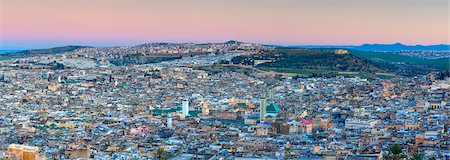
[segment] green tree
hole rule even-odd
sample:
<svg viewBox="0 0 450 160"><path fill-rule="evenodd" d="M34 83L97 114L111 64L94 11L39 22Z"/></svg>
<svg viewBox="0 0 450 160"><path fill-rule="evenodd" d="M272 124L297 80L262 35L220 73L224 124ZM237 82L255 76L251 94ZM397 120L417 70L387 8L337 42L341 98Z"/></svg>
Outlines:
<svg viewBox="0 0 450 160"><path fill-rule="evenodd" d="M284 159L285 158L286 159L290 159L291 157L291 149L290 148L286 148L285 151Z"/></svg>
<svg viewBox="0 0 450 160"><path fill-rule="evenodd" d="M411 155L411 156L410 160L424 160L424 154L423 153L415 152Z"/></svg>
<svg viewBox="0 0 450 160"><path fill-rule="evenodd" d="M407 158L407 156L403 154L402 155L402 150L403 150L402 146L398 145L399 144L395 144L391 146L390 146L388 155L384 158L387 160L400 160L406 158Z"/></svg>
<svg viewBox="0 0 450 160"><path fill-rule="evenodd" d="M156 160L167 160L168 158L163 147L159 147L156 154Z"/></svg>

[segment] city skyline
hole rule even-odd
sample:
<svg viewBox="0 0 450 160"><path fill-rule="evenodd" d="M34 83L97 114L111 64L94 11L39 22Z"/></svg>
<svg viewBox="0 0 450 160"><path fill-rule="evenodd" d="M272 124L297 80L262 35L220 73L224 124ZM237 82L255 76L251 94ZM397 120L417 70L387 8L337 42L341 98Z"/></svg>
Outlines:
<svg viewBox="0 0 450 160"><path fill-rule="evenodd" d="M422 1L418 0L408 1L404 0L386 1L357 1L353 0L337 1L333 0L313 1L297 1L289 0L281 2L272 0L257 1L253 0L245 1L215 1L195 0L186 2L178 0L162 1L146 1L136 0L132 2L95 0L90 2L85 0L64 2L53 0L32 1L26 0L1 0L0 5L1 10L0 23L0 49L25 49L54 47L68 45L85 45L105 47L112 46L134 45L151 42L190 42L195 43L224 42L230 40L235 40L265 44L294 45L358 45L369 43L393 44L398 42L410 45L448 44L448 2L444 0Z"/></svg>

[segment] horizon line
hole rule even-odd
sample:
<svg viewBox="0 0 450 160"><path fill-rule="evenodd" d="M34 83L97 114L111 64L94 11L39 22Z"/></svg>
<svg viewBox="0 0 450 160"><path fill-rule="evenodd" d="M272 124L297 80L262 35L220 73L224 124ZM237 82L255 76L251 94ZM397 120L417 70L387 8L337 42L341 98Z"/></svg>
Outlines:
<svg viewBox="0 0 450 160"><path fill-rule="evenodd" d="M272 46L289 47L334 47L332 46L341 47L355 47L365 45L390 45L399 44L407 46L423 46L446 45L450 45L450 43L446 44L447 43L429 44L407 44L399 42L391 43L363 43L358 45L350 44L297 44L293 45L273 44L268 44L252 42L247 42L236 40L227 40L229 41L221 42L198 42L200 43L192 42L167 42L161 41L145 42L134 44L129 45L125 44L117 45L93 45L78 43L71 43L59 45L53 45L38 47L24 47L16 45L12 45L0 46L0 50L25 50L44 49L55 48L59 47L72 46L82 46L100 48L124 47L129 47L136 46L144 44L158 43L179 44L216 44L225 43L230 41L234 41L242 43L246 43L264 45Z"/></svg>

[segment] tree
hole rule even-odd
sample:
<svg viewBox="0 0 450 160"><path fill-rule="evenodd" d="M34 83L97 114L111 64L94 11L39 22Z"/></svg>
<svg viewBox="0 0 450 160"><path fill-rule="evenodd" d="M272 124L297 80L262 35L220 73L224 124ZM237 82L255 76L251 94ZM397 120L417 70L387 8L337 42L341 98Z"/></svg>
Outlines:
<svg viewBox="0 0 450 160"><path fill-rule="evenodd" d="M399 145L397 144L395 144L391 146L390 147L388 151L389 152L387 156L384 158L387 160L398 160L406 158L407 156L403 154L402 153L403 148Z"/></svg>
<svg viewBox="0 0 450 160"><path fill-rule="evenodd" d="M55 67L54 65L54 70L58 70L66 68L65 67L63 64L59 63L57 63Z"/></svg>
<svg viewBox="0 0 450 160"><path fill-rule="evenodd" d="M163 147L159 147L156 154L156 160L167 160L168 158Z"/></svg>
<svg viewBox="0 0 450 160"><path fill-rule="evenodd" d="M411 155L413 156L409 159L412 160L424 160L424 154L423 153L415 152Z"/></svg>
<svg viewBox="0 0 450 160"><path fill-rule="evenodd" d="M285 151L284 159L285 158L286 159L290 159L291 157L291 149L290 148L286 148Z"/></svg>

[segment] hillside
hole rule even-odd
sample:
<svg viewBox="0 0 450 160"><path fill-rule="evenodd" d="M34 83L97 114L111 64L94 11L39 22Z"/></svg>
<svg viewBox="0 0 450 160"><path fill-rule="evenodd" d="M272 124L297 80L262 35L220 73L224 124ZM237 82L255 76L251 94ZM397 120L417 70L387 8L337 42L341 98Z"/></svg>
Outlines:
<svg viewBox="0 0 450 160"><path fill-rule="evenodd" d="M387 70L377 67L368 61L363 59L361 59L349 54L340 55L334 54L332 50L316 49L299 49L281 48L277 50L280 55L279 60L271 63L265 63L258 65L258 67L277 68L293 68L302 69L325 70L342 71L365 72L383 72Z"/></svg>
<svg viewBox="0 0 450 160"><path fill-rule="evenodd" d="M20 58L28 57L33 56L37 56L47 54L59 54L67 52L71 52L78 49L85 48L91 48L88 46L66 46L62 47L58 47L46 49L36 49L28 50L12 53L0 54L0 59Z"/></svg>
<svg viewBox="0 0 450 160"><path fill-rule="evenodd" d="M401 69L412 73L425 74L432 71L436 71L449 70L450 66L450 60L445 58L439 59L426 59L415 57L407 56L386 52L373 52L365 51L351 50L350 53L355 56L360 58L369 60L373 62L381 64L386 63L391 65L395 65L396 67Z"/></svg>
<svg viewBox="0 0 450 160"><path fill-rule="evenodd" d="M265 70L294 73L306 75L321 76L334 76L338 74L338 72L358 72L374 74L375 73L379 73L390 72L390 69L381 66L368 60L363 59L349 54L340 55L334 54L332 49L311 49L289 48L277 48L275 53L268 53L261 55L253 55L241 56L233 58L231 62L236 63L250 65L254 65L256 60L272 60L272 62L268 62L256 65L256 67Z"/></svg>

